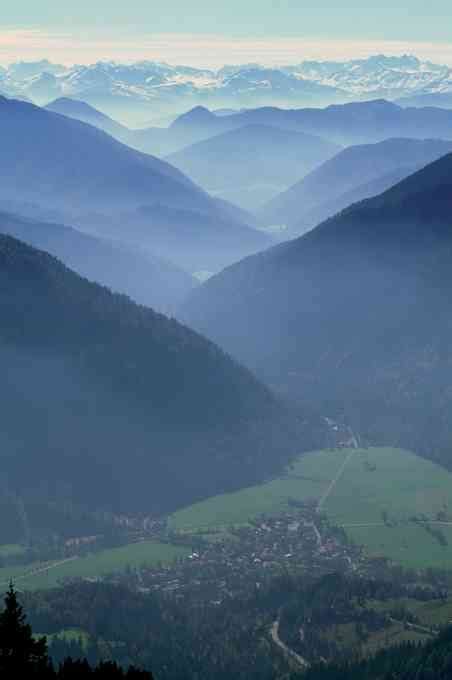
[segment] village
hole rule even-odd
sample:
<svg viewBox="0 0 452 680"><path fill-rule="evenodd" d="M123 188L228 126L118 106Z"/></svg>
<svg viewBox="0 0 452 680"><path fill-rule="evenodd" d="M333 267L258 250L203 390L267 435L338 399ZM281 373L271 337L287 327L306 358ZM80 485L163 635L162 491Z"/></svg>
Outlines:
<svg viewBox="0 0 452 680"><path fill-rule="evenodd" d="M328 524L325 518L318 513L314 505L296 507L278 515L258 518L245 525L207 534L203 532L187 534L169 531L160 525L157 537L173 544L190 545L190 554L172 565L153 568L145 566L114 577L144 592L158 591L180 597L189 596L201 601L219 604L226 598L236 596L251 589L258 589L272 577L286 573L303 573L318 577L325 573L357 571L364 560L359 547L349 543L343 531Z"/></svg>

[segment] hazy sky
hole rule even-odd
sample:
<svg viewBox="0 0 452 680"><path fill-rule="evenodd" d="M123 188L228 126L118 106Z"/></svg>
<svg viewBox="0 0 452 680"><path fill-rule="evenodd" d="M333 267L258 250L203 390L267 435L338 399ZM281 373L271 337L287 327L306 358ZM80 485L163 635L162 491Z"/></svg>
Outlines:
<svg viewBox="0 0 452 680"><path fill-rule="evenodd" d="M345 58L379 52L393 53L412 52L433 60L452 63L452 2L448 0L373 0L320 0L309 2L293 0L78 0L15 0L2 2L0 21L0 62L47 56L67 63L93 61L101 58L128 60L146 58L213 66L229 63L257 60L269 63L283 63L309 57Z"/></svg>

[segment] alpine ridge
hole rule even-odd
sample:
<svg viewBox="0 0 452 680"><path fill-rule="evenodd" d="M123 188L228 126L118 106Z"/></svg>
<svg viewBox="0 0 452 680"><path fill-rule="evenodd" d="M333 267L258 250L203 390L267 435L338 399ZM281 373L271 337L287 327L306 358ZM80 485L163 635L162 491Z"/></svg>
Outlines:
<svg viewBox="0 0 452 680"><path fill-rule="evenodd" d="M0 434L2 484L26 504L35 504L34 529L48 529L56 508L61 507L60 526L63 520L65 502L88 511L161 513L214 493L234 488L267 475L284 464L292 454L298 431L297 418L248 372L205 339L180 324L83 279L50 256L8 236L0 235L0 362L1 368L0 403L3 423Z"/></svg>
<svg viewBox="0 0 452 680"><path fill-rule="evenodd" d="M452 154L447 154L380 195L351 206L302 237L245 260L218 274L191 295L184 311L184 319L248 365L271 384L303 403L310 403L326 414L344 415L369 442L403 446L451 466L450 445L450 348L452 344L451 306L452 202Z"/></svg>

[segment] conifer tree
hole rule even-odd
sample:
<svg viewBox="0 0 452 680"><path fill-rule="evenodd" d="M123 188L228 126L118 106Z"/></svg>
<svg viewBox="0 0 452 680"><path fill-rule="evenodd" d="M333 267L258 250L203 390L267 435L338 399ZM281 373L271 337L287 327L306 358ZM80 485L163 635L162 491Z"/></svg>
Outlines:
<svg viewBox="0 0 452 680"><path fill-rule="evenodd" d="M152 674L131 667L126 672L114 662L101 663L96 667L92 668L86 659L73 660L68 657L56 672L48 656L47 641L45 637L36 639L33 635L31 626L27 622L26 618L12 583L5 597L5 608L0 614L0 680L30 680L34 679L45 680L84 680L90 678L102 680L152 680Z"/></svg>
<svg viewBox="0 0 452 680"><path fill-rule="evenodd" d="M6 594L4 611L0 615L0 678L22 678L48 676L50 669L46 638L34 639L31 627L27 622L22 608L18 602L16 591L11 583L10 588Z"/></svg>

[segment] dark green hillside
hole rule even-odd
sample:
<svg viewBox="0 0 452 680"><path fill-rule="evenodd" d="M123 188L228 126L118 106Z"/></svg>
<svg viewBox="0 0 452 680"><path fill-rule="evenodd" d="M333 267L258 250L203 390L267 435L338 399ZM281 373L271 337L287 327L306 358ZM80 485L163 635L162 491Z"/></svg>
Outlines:
<svg viewBox="0 0 452 680"><path fill-rule="evenodd" d="M197 597L196 590L171 594L155 591L151 593L138 592L123 585L75 582L58 589L23 595L35 632L49 635L49 653L56 662L69 654L75 658L88 654L91 662L96 663L107 656L123 666L133 663L139 667L153 669L155 676L164 680L194 680L201 677L207 680L282 680L289 677L332 680L414 680L419 669L422 680L442 680L450 677L451 632L447 631L436 636L451 606L450 600L445 600L437 588L402 584L403 574L387 580L344 577L336 572L319 579L313 574L294 575L285 571L284 575L262 578L260 584L225 598L221 603ZM283 652L274 639L275 623L279 639L311 664L310 668L295 661L292 655ZM423 635L410 630L403 622L416 622ZM427 611L438 617L438 624L430 623ZM426 646L418 647L406 641L421 641ZM395 616L401 617L398 624L390 620ZM384 650L374 658L376 648ZM439 673L425 674L428 668Z"/></svg>
<svg viewBox="0 0 452 680"><path fill-rule="evenodd" d="M380 652L376 657L366 661L327 667L320 665L307 671L302 677L306 680L443 680L449 680L452 673L452 630L448 629L437 639L423 647L409 644Z"/></svg>
<svg viewBox="0 0 452 680"><path fill-rule="evenodd" d="M0 386L0 442L2 483L9 492L33 502L43 500L85 505L87 509L156 513L261 478L277 470L302 442L294 438L298 428L293 418L257 380L209 342L176 322L77 276L52 257L5 236L0 236L0 366L2 378ZM27 522L38 521L34 515Z"/></svg>
<svg viewBox="0 0 452 680"><path fill-rule="evenodd" d="M402 446L452 466L452 429L450 420L452 372L452 155L448 155L423 169L380 196L355 205L303 237L246 260L224 271L195 292L185 310L186 319L268 380L293 397L316 406L326 415L346 416L366 441Z"/></svg>

